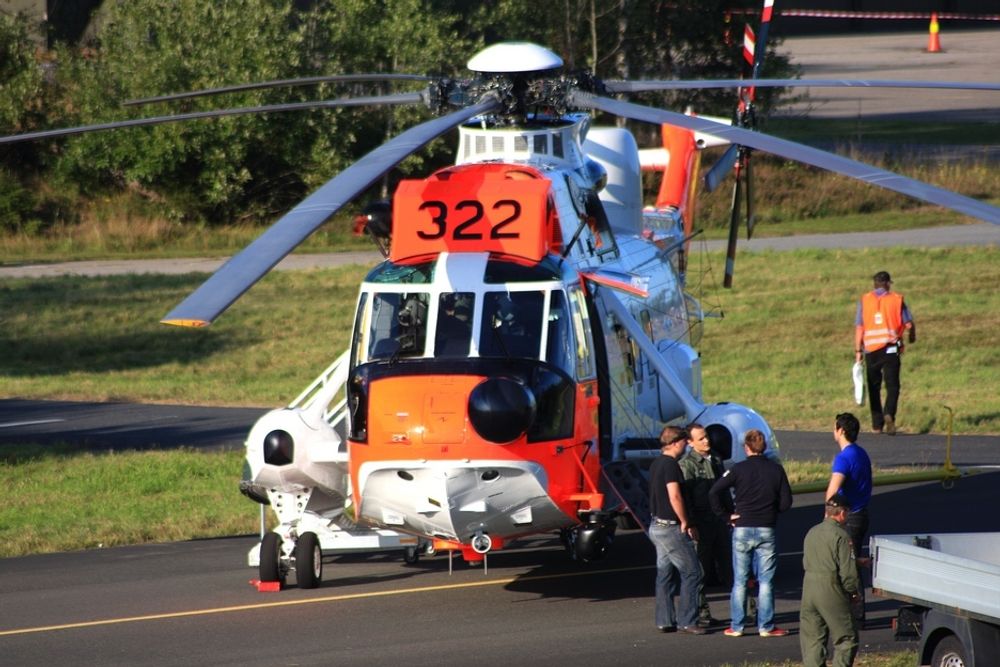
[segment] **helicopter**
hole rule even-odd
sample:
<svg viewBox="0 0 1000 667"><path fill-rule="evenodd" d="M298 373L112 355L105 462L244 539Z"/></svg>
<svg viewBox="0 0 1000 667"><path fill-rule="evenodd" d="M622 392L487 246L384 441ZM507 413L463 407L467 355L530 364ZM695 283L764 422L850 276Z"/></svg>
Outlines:
<svg viewBox="0 0 1000 667"><path fill-rule="evenodd" d="M570 556L583 561L597 560L609 549L618 526L645 526L649 513L644 469L660 451L657 437L665 421L698 422L705 425L715 450L732 463L743 457L738 443L752 427L776 444L773 430L755 409L731 402L706 403L701 393L701 361L695 349L702 314L698 302L685 291L685 249L690 237L698 148L731 140L765 150L776 148L758 134L714 120L648 109L573 88L564 96L565 78L548 78L563 63L554 53L531 43L501 43L480 52L467 65L478 76L464 94L480 85L514 91L504 112L473 105L459 112L457 162L425 179L400 181L392 201L369 209L367 227L386 257L361 283L351 347L292 405L264 416L246 440L250 472L243 489L276 507L282 525L265 535L259 553L261 578L280 578L293 566L300 585L315 585L321 577L323 540L313 534L348 504L359 521L429 541L430 548L461 552L466 561L477 562L521 536L558 531ZM627 129L592 127L590 115L572 107L607 110L661 124L666 151L641 151ZM952 203L957 196L883 172L867 171L867 179ZM643 164L665 171L657 206L643 210L640 178ZM201 322L210 290L183 303L166 321ZM861 166L802 147L793 149L816 162L857 173ZM986 213L986 205L962 200L961 206ZM597 81L574 82L568 85L601 87Z"/></svg>
<svg viewBox="0 0 1000 667"><path fill-rule="evenodd" d="M774 431L753 407L704 399L697 343L703 314L699 302L686 291L686 255L692 232L698 147L725 142L737 147L737 159L754 149L797 160L1000 224L1000 208L843 157L714 119L643 106L610 95L688 86L743 87L747 81L601 81L586 73L563 74L560 56L535 43L505 42L488 47L469 60L470 79L419 78L429 83L423 91L325 102L325 106L425 103L441 115L404 131L331 179L235 256L161 321L169 325L206 327L318 227L406 157L453 128L460 134L455 163L421 179L401 180L389 205L372 208L365 226L385 258L360 284L350 346L288 406L263 415L247 436L243 493L274 511L278 523L251 552L262 582L282 584L292 571L300 588L314 588L322 582L324 554L339 549L399 546L415 559L418 549L456 551L473 564L525 535L558 532L569 556L585 562L605 555L619 526L642 527L649 517L645 468L660 452L657 436L665 422L704 424L714 449L730 463L741 459L743 434L757 428L776 446ZM662 126L667 161L641 150L625 128L593 126L595 111ZM0 143L217 115L200 112L0 138ZM643 209L641 180L643 167L665 171L657 206ZM819 81L757 80L754 85L828 85ZM882 82L903 87L933 87L921 82Z"/></svg>

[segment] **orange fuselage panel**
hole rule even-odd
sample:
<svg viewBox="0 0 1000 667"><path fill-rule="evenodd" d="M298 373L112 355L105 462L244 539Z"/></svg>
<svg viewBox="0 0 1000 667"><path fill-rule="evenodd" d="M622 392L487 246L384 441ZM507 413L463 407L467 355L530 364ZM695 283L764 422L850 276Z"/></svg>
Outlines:
<svg viewBox="0 0 1000 667"><path fill-rule="evenodd" d="M546 470L549 497L567 516L575 519L578 509L598 509L581 500L581 494L597 493L598 476L596 386L592 383L578 384L573 438L529 443L524 434L506 445L489 442L478 435L469 420L467 407L470 393L485 378L481 376L455 375L425 375L381 378L372 382L369 390L367 443L349 441L349 459L356 506L361 507L359 472L362 465L368 462L391 461L413 461L415 465L431 461L533 461Z"/></svg>

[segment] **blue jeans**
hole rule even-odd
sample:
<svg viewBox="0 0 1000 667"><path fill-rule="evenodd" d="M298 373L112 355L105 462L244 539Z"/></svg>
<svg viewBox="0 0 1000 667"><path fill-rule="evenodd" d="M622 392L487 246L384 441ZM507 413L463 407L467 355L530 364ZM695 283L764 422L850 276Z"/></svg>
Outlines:
<svg viewBox="0 0 1000 667"><path fill-rule="evenodd" d="M658 627L678 626L687 627L696 625L698 613L698 590L701 577L701 568L693 541L685 534L681 532L679 525L664 526L654 522L649 529L649 536L655 547L657 570L655 593L655 622ZM678 577L680 581L678 607L675 615L673 599L673 592L677 590L677 581Z"/></svg>
<svg viewBox="0 0 1000 667"><path fill-rule="evenodd" d="M757 631L771 631L774 627L774 600L772 584L777 562L775 529L764 527L734 527L732 540L734 583L731 595L731 626L734 630L743 631L747 590L747 581L753 573L759 587L757 611Z"/></svg>

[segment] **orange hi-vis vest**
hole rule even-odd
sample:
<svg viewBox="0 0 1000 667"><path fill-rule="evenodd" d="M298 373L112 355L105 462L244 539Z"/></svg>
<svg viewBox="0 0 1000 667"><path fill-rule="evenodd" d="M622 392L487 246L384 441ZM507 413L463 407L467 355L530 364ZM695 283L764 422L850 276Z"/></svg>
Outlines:
<svg viewBox="0 0 1000 667"><path fill-rule="evenodd" d="M903 295L893 292L886 293L879 296L873 291L865 294L862 299L863 344L866 352L873 352L901 339L903 330L902 312L903 306Z"/></svg>

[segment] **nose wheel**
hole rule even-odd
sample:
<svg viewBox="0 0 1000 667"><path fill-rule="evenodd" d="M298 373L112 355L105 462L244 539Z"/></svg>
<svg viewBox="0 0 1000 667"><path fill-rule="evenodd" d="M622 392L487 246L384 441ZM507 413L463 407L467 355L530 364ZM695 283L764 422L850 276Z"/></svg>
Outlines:
<svg viewBox="0 0 1000 667"><path fill-rule="evenodd" d="M286 570L281 561L281 538L277 533L269 532L263 538L261 543L259 563L259 578L261 582L278 582L284 587Z"/></svg>
<svg viewBox="0 0 1000 667"><path fill-rule="evenodd" d="M295 562L295 568L298 587L304 589L318 588L322 578L322 553L317 535L312 532L306 532L298 536L294 552Z"/></svg>

